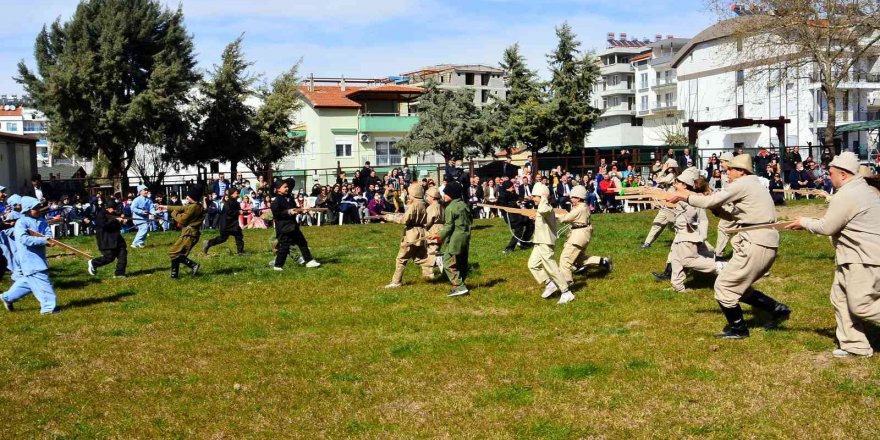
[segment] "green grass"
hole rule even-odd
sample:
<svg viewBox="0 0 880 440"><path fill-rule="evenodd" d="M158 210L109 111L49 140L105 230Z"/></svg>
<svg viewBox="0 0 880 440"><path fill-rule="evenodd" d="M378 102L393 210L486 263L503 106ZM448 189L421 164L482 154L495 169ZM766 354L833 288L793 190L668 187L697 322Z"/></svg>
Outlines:
<svg viewBox="0 0 880 440"><path fill-rule="evenodd" d="M648 272L662 269L671 234L667 231L649 251L638 251L654 213L596 216L591 253L614 256L616 271L608 276L595 269L577 277L576 301L563 307L540 298L541 289L526 270L527 252L499 253L510 235L500 221L476 221L471 260L478 265L468 283L472 296L448 300L449 283L422 281L415 266L407 268L404 287L391 291L381 288L390 281L400 233L398 225L378 225L305 228L313 253L325 265L315 270L288 265L280 274L269 269L271 231L246 231L247 257L234 256L232 242L193 258L202 263L202 275L169 281L167 249L176 234L152 234L146 249L130 251L129 279L112 279L112 267L100 268L98 278L87 276L84 259L61 257L49 260L62 312L51 317L39 317L37 301L30 297L2 316L4 342L0 348L0 403L6 410L0 438L550 438L875 438L880 391L878 360L832 359L834 317L827 298L833 275L833 252L827 238L786 231L772 275L760 282L761 289L792 306L793 318L777 331L753 330L751 339L726 342L711 337L725 325L712 295L712 277L690 277L686 284L696 290L682 295L662 290L669 284L655 282ZM70 242L95 253L94 238L77 238ZM745 307L748 322L759 325L762 319Z"/></svg>

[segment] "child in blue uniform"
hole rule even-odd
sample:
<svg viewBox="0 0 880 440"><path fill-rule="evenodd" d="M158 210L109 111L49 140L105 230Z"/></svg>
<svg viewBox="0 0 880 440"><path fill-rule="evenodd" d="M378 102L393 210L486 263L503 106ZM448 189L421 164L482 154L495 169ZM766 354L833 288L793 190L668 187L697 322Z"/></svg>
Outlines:
<svg viewBox="0 0 880 440"><path fill-rule="evenodd" d="M21 212L21 196L14 194L7 199L7 209L3 216L4 227L0 232L0 252L5 260L5 267L11 274L11 278L14 282L18 277L19 269L15 255L16 247L13 235L15 221L22 217Z"/></svg>
<svg viewBox="0 0 880 440"><path fill-rule="evenodd" d="M46 248L51 231L47 222L41 218L39 201L32 197L23 197L21 201L22 211L26 214L16 221L13 235L15 242L16 258L20 266L20 276L6 292L0 298L8 311L12 311L14 302L30 293L34 294L41 306L40 313L44 315L55 313L56 305L56 296L48 275L48 267L46 259ZM28 230L33 230L47 237L37 237L29 235Z"/></svg>

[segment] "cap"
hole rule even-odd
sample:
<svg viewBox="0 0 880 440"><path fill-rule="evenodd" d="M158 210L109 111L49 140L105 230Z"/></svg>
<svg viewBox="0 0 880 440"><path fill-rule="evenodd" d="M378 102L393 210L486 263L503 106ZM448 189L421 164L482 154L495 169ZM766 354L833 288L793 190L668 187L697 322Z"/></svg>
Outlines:
<svg viewBox="0 0 880 440"><path fill-rule="evenodd" d="M139 193L143 191L149 189L144 185L142 184L137 186L137 190Z"/></svg>
<svg viewBox="0 0 880 440"><path fill-rule="evenodd" d="M549 197L549 189L546 185L541 182L537 182L533 187L531 192L533 195L545 197Z"/></svg>
<svg viewBox="0 0 880 440"><path fill-rule="evenodd" d="M420 183L412 183L408 188L408 192L409 196L418 199L424 199L424 189Z"/></svg>
<svg viewBox="0 0 880 440"><path fill-rule="evenodd" d="M732 152L728 152L726 151L721 154L719 158L721 161L730 162L734 157L733 153Z"/></svg>
<svg viewBox="0 0 880 440"><path fill-rule="evenodd" d="M829 165L843 170L854 175L858 175L860 164L858 157L853 153L848 151L842 153L834 158Z"/></svg>
<svg viewBox="0 0 880 440"><path fill-rule="evenodd" d="M582 185L577 185L572 189L570 193L570 197L579 198L577 199L585 200L587 197L587 192L586 188Z"/></svg>
<svg viewBox="0 0 880 440"><path fill-rule="evenodd" d="M664 163L664 167L669 168L678 168L679 165L678 164L676 160L670 158Z"/></svg>
<svg viewBox="0 0 880 440"><path fill-rule="evenodd" d="M23 210L26 211L30 210L36 207L40 204L39 200L33 197L26 196L21 198L21 205Z"/></svg>
<svg viewBox="0 0 880 440"><path fill-rule="evenodd" d="M17 194L14 194L7 198L7 203L9 206L22 204L21 203L21 196Z"/></svg>
<svg viewBox="0 0 880 440"><path fill-rule="evenodd" d="M752 159L749 154L740 154L729 161L728 168L735 168L743 171L749 174L753 174L753 168Z"/></svg>

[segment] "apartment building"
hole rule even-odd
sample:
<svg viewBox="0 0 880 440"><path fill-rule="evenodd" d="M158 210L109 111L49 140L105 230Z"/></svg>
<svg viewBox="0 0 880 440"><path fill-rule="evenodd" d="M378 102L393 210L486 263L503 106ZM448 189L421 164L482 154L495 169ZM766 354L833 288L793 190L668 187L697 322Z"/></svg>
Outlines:
<svg viewBox="0 0 880 440"><path fill-rule="evenodd" d="M639 145L643 144L643 133L642 122L636 113L636 81L632 58L642 54L647 40L629 39L626 33L622 33L617 36L613 33L607 33L607 47L596 56L600 69L601 79L594 84L592 105L601 110L602 114L585 141L585 147L590 148L614 146Z"/></svg>
<svg viewBox="0 0 880 440"><path fill-rule="evenodd" d="M678 38L668 35L664 38L658 34L653 42L643 46L644 52L631 58L636 78L636 89L637 117L642 119L643 145L664 145L676 134L681 134L683 129L681 126L683 113L678 106L677 74L671 64L675 54L690 41L686 38Z"/></svg>
<svg viewBox="0 0 880 440"><path fill-rule="evenodd" d="M457 90L462 89L473 90L474 98L474 104L481 107L496 99L505 99L507 90L504 79L504 70L481 64L443 64L423 68L418 70L401 74L401 78L411 86L423 87L431 80L437 83L438 87L449 90Z"/></svg>
<svg viewBox="0 0 880 440"><path fill-rule="evenodd" d="M419 120L411 104L424 92L421 88L408 85L392 84L383 79L311 78L300 86L303 106L296 118L298 125L293 128L293 134L305 137L305 145L302 151L284 160L282 169L329 169L339 167L347 168L360 167L367 161L377 167L390 167L423 162L429 158L415 157L406 158L396 146L397 142L408 133Z"/></svg>
<svg viewBox="0 0 880 440"><path fill-rule="evenodd" d="M825 127L828 116L828 104L822 93L815 68L809 65L788 69L769 69L766 62L750 60L748 52L749 40L743 41L735 35L737 21L750 18L739 17L720 22L702 31L676 53L670 65L677 71L678 105L684 120L711 121L738 118L765 119L787 118L791 120L782 136L786 145L819 145L823 143ZM837 125L879 119L880 100L875 99L880 91L880 60L875 56L858 63L848 74L837 97ZM700 132L697 146L707 154L720 149L774 147L778 144L776 131L763 125L737 128L715 127ZM840 147L865 155L869 143L877 143L865 132L840 134Z"/></svg>

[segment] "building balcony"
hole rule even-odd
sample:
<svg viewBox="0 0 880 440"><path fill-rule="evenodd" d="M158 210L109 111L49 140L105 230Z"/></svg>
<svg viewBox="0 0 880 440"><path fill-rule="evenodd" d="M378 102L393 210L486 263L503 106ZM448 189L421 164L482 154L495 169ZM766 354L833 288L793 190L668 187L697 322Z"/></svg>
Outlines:
<svg viewBox="0 0 880 440"><path fill-rule="evenodd" d="M614 86L608 86L599 92L600 96L606 96L626 94L629 95L635 94L635 90L630 84L628 87L627 83L621 83Z"/></svg>
<svg viewBox="0 0 880 440"><path fill-rule="evenodd" d="M838 86L841 89L871 89L880 88L880 73L855 72L844 75ZM818 72L814 72L810 76L811 83L809 88L820 88L822 76Z"/></svg>
<svg viewBox="0 0 880 440"><path fill-rule="evenodd" d="M635 115L635 110L632 106L626 105L619 105L614 107L608 107L604 109L601 115L602 117L621 116L630 116Z"/></svg>
<svg viewBox="0 0 880 440"><path fill-rule="evenodd" d="M608 75L629 73L633 73L634 71L632 64L628 63L619 63L613 64L600 66L600 71L601 75Z"/></svg>
<svg viewBox="0 0 880 440"><path fill-rule="evenodd" d="M358 130L363 133L378 132L390 132L407 133L411 131L413 127L419 120L418 116L414 115L384 114L368 114L359 117L358 126Z"/></svg>
<svg viewBox="0 0 880 440"><path fill-rule="evenodd" d="M638 116L645 116L649 114L650 112L650 110L639 110L638 112Z"/></svg>
<svg viewBox="0 0 880 440"><path fill-rule="evenodd" d="M836 124L880 120L880 112L876 111L871 112L861 111L837 111L835 120ZM816 122L825 123L828 119L828 110L822 110L817 112L811 111L809 113L809 122Z"/></svg>
<svg viewBox="0 0 880 440"><path fill-rule="evenodd" d="M673 103L668 103L659 105L656 107L652 108L652 112L657 113L667 112L674 111L678 111L678 108L676 103L672 102Z"/></svg>
<svg viewBox="0 0 880 440"><path fill-rule="evenodd" d="M662 79L656 84L651 86L651 90L658 91L670 89L677 89L677 81L674 77L669 79Z"/></svg>

